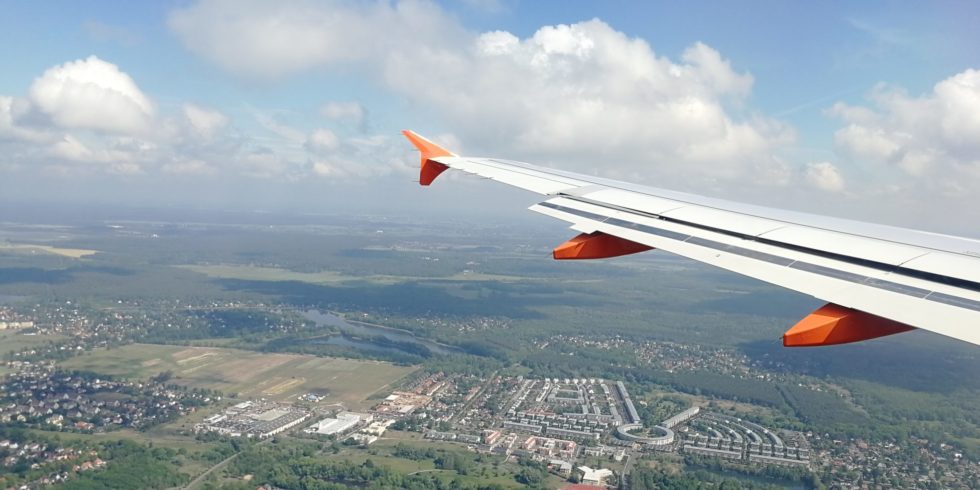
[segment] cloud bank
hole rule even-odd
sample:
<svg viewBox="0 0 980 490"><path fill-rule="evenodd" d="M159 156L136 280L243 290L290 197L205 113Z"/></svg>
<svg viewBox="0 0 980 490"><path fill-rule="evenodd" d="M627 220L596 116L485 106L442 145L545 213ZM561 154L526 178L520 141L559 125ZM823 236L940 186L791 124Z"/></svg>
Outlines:
<svg viewBox="0 0 980 490"><path fill-rule="evenodd" d="M880 85L873 90L870 96L871 107L837 103L827 111L830 115L841 120L844 126L834 133L834 143L840 155L899 188L954 198L975 196L980 189L980 70L969 69L937 83L931 92L918 96L911 96L900 88Z"/></svg>
<svg viewBox="0 0 980 490"><path fill-rule="evenodd" d="M279 142L238 131L230 116L215 108L188 102L180 104L168 113L162 115L151 97L145 94L132 77L114 64L94 55L51 67L34 80L23 96L0 96L0 169L7 172L39 171L53 177L69 177L94 173L135 175L160 173L173 176L243 176L253 178L295 180L307 175L326 175L325 168L333 168L331 176L359 177L385 175L394 171L410 171L399 160L393 146L362 137L344 139L325 127L309 132L284 124L261 112L254 113L257 123L273 133ZM364 119L360 105L342 104L332 110L338 120ZM358 166L341 155L356 155L363 159ZM290 145L298 147L300 152L281 151Z"/></svg>
<svg viewBox="0 0 980 490"><path fill-rule="evenodd" d="M795 179L794 171L778 153L797 138L791 127L745 108L753 86L752 75L737 71L718 51L702 43L692 44L677 61L658 54L642 39L628 36L597 19L570 25L544 26L525 40L505 31L478 33L468 31L433 3L412 1L371 3L233 2L209 0L173 12L168 25L188 49L241 76L271 79L316 69L357 69L386 89L435 114L468 148L559 162L566 168L637 180L675 183L738 180L756 186L782 186ZM364 116L360 105L330 103L320 110L327 118L359 120Z"/></svg>
<svg viewBox="0 0 980 490"><path fill-rule="evenodd" d="M896 222L908 222L907 213L934 214L937 209L967 209L980 188L980 70L965 69L940 81L925 94L910 94L899 87L881 84L870 91L866 101L833 104L825 114L839 124L825 142L803 141L792 126L753 107L754 76L714 46L694 41L679 53L660 53L645 40L620 31L601 20L542 26L523 37L507 31L474 32L437 4L422 0L364 2L288 0L201 0L173 10L165 23L185 49L251 87L287 86L291 79L318 80L339 74L385 96L386 104L325 92L325 99L311 101L307 113L296 115L243 101L245 116L197 100L163 104L139 88L139 80L111 62L95 56L51 66L19 94L0 95L0 168L12 172L35 166L53 176L93 172L220 178L231 176L285 183L366 181L391 176L408 181L418 161L391 121L406 121L462 153L516 158L588 173L735 198L824 209L876 219L889 209ZM818 158L798 158L813 145L824 146Z"/></svg>

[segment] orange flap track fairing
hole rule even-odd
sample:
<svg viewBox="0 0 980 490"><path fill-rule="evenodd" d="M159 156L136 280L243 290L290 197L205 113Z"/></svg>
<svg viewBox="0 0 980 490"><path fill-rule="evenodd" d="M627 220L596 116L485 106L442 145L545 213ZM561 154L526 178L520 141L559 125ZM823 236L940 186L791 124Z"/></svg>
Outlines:
<svg viewBox="0 0 980 490"><path fill-rule="evenodd" d="M813 312L783 334L783 344L787 347L817 346L841 344L861 341L913 330L914 327L861 311L830 303Z"/></svg>
<svg viewBox="0 0 980 490"><path fill-rule="evenodd" d="M651 250L652 247L600 232L596 232L588 234L583 233L560 245L554 249L553 256L555 260L578 260L607 258L621 256Z"/></svg>

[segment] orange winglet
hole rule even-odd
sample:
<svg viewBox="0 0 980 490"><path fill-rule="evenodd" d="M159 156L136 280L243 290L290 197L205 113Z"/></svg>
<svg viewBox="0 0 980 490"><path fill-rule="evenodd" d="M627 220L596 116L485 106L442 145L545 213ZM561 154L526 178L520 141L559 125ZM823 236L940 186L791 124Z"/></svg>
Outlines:
<svg viewBox="0 0 980 490"><path fill-rule="evenodd" d="M588 234L580 234L555 248L553 254L554 260L575 260L609 258L651 250L652 247L601 232L596 232Z"/></svg>
<svg viewBox="0 0 980 490"><path fill-rule="evenodd" d="M828 303L803 319L783 334L783 345L789 347L819 346L842 344L866 340L913 330L914 327L868 313L834 304Z"/></svg>
<svg viewBox="0 0 980 490"><path fill-rule="evenodd" d="M401 133L420 151L421 156L420 175L420 184L423 186L428 186L444 171L449 168L445 165L430 159L437 157L446 156L457 156L452 153L410 130L405 130Z"/></svg>

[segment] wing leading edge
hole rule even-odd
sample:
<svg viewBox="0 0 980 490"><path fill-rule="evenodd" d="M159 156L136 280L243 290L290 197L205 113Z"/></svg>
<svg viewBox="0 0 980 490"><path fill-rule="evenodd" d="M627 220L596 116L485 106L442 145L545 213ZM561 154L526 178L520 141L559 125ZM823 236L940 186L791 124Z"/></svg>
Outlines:
<svg viewBox="0 0 980 490"><path fill-rule="evenodd" d="M782 336L785 346L808 346L850 343L919 328L980 345L980 241L957 237L747 205L572 173L501 159L460 157L411 131L403 133L421 153L420 183L427 186L446 169L459 170L547 196L546 200L532 206L530 210L565 221L580 234L555 249L554 259L592 259L614 257L657 248L820 298L828 303L800 321Z"/></svg>

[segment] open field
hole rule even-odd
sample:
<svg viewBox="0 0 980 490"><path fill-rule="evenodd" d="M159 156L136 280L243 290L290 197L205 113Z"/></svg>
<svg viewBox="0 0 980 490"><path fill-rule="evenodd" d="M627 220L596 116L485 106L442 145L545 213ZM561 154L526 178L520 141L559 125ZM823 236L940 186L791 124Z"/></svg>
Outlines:
<svg viewBox="0 0 980 490"><path fill-rule="evenodd" d="M224 279L256 280L267 281L295 281L312 283L316 284L333 283L363 278L356 278L332 271L324 271L312 273L300 272L277 268L243 265L181 265L180 268L207 275L209 277Z"/></svg>
<svg viewBox="0 0 980 490"><path fill-rule="evenodd" d="M669 396L675 398L687 400L690 406L696 406L705 407L712 404L722 409L765 416L771 416L777 413L775 410L769 407L742 402L705 396L679 392L668 388L653 388L636 396L634 400L642 400L645 402L653 402L662 397Z"/></svg>
<svg viewBox="0 0 980 490"><path fill-rule="evenodd" d="M152 443L157 446L178 449L182 448L190 452L196 452L209 447L211 445L188 437L163 434L159 431L152 430L148 432L141 432L130 429L117 430L109 432L90 434L75 432L32 429L31 432L48 437L56 437L65 441L80 441L99 442L119 440L130 440L142 443Z"/></svg>
<svg viewBox="0 0 980 490"><path fill-rule="evenodd" d="M41 346L47 343L63 340L64 336L52 335L25 335L21 334L16 330L5 330L0 332L0 359L9 353L33 347ZM8 368L4 366L0 365L0 376L7 374Z"/></svg>
<svg viewBox="0 0 980 490"><path fill-rule="evenodd" d="M496 484L506 488L527 488L515 481L514 475L520 471L520 466L512 462L491 462L496 460L492 458L482 463L476 462L466 475L459 475L455 471L437 470L431 460L416 461L395 456L391 453L397 445L401 444L417 448L466 453L470 452L461 444L450 444L423 439L420 433L393 430L387 432L383 438L371 446L372 452L357 448L345 448L340 454L327 456L327 458L347 460L359 464L370 458L376 465L387 466L400 473L434 473L449 483L455 480L471 484ZM542 488L558 488L567 483L556 475L549 475Z"/></svg>
<svg viewBox="0 0 980 490"><path fill-rule="evenodd" d="M374 275L356 276L328 270L317 272L299 272L278 268L244 265L225 264L223 265L182 265L178 267L219 279L231 279L257 281L294 281L315 284L335 284L350 281L364 281L381 285L388 285L419 280L478 281L499 281L510 282L531 280L533 278L473 272L463 272L441 277L429 277L382 275Z"/></svg>
<svg viewBox="0 0 980 490"><path fill-rule="evenodd" d="M73 258L81 258L99 253L99 251L86 249L66 248L43 245L27 244L16 244L5 242L0 242L0 251L10 251L22 253L44 253Z"/></svg>
<svg viewBox="0 0 980 490"><path fill-rule="evenodd" d="M172 370L174 382L197 388L217 389L227 394L237 393L239 397L262 397L284 400L306 392L329 393L323 403L342 403L350 409L364 409L364 401L373 393L389 387L416 369L382 362L288 354L268 354L224 348L135 344L122 347L92 352L63 362L63 368L84 370L118 376L144 378Z"/></svg>
<svg viewBox="0 0 980 490"><path fill-rule="evenodd" d="M184 449L189 455L197 455L213 448L214 444L195 440L189 437L167 434L155 428L148 432L142 432L126 429L106 433L88 434L73 432L37 430L31 430L31 432L42 436L55 438L65 441L83 441L91 443L101 443L122 440L129 440L143 444L150 444L157 447L164 447L176 450ZM179 470L193 476L201 473L211 466L210 463L186 457Z"/></svg>
<svg viewBox="0 0 980 490"><path fill-rule="evenodd" d="M61 335L26 335L22 334L17 330L2 330L0 333L0 357L4 356L9 353L27 348L39 346L52 342L62 341L66 338Z"/></svg>

